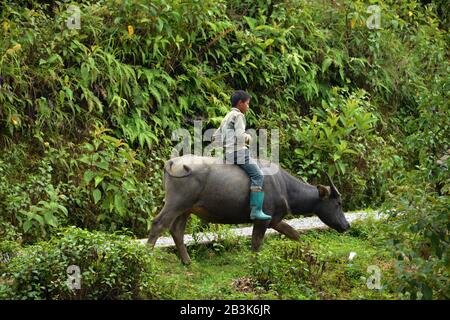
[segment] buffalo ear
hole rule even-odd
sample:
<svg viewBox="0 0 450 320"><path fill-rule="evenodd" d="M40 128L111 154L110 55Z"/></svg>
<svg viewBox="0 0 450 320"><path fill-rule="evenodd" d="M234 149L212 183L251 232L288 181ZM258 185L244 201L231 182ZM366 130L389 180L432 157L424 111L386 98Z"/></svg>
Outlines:
<svg viewBox="0 0 450 320"><path fill-rule="evenodd" d="M317 188L319 193L319 197L321 198L328 197L330 195L330 191L329 187L324 186L322 185L318 185Z"/></svg>
<svg viewBox="0 0 450 320"><path fill-rule="evenodd" d="M329 173L324 172L327 177L329 181L331 186L330 191L331 197L336 198L340 197L341 195L334 184L331 178L328 174Z"/></svg>

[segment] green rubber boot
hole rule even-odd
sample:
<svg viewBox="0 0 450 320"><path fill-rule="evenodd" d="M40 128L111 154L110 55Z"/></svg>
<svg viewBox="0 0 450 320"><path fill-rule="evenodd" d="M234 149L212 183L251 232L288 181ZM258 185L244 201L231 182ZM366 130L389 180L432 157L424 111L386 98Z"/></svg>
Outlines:
<svg viewBox="0 0 450 320"><path fill-rule="evenodd" d="M271 216L265 214L262 210L263 203L264 197L264 192L262 191L251 191L250 194L250 206L251 210L250 219L253 220L260 220L264 221L271 220Z"/></svg>

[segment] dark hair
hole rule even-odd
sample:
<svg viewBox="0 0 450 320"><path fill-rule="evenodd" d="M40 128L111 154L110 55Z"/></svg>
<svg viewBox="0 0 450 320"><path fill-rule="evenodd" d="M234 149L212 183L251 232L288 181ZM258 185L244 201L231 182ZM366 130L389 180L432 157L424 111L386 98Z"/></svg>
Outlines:
<svg viewBox="0 0 450 320"><path fill-rule="evenodd" d="M244 101L244 102L251 99L251 96L246 92L242 90L238 90L233 93L231 97L231 103L232 107L235 107L238 103L240 101Z"/></svg>

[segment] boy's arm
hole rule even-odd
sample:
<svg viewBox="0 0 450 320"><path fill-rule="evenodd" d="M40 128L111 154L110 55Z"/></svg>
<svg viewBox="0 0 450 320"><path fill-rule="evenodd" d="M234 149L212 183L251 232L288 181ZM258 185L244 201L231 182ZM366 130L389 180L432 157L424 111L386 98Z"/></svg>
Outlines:
<svg viewBox="0 0 450 320"><path fill-rule="evenodd" d="M249 134L245 133L245 119L243 114L238 114L235 120L235 133L237 141L244 141L244 142L248 140L250 141L251 137Z"/></svg>

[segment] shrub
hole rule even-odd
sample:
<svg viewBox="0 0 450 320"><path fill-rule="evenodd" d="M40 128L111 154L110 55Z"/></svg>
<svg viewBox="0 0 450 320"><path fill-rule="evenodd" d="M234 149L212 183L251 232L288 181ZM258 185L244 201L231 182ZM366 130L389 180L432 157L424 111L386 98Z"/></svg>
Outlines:
<svg viewBox="0 0 450 320"><path fill-rule="evenodd" d="M48 242L41 242L25 248L8 263L2 277L2 284L0 284L0 296L4 299L119 299L162 298L167 297L167 292L158 275L158 268L152 254L146 247L136 243L129 237L117 234L106 234L99 232L90 232L75 228L68 228L61 231L57 237ZM75 275L78 268L81 288L77 289L70 285L76 285Z"/></svg>
<svg viewBox="0 0 450 320"><path fill-rule="evenodd" d="M162 168L159 162L148 163L156 158L156 154L151 158L146 160L145 164L137 159L137 152L132 149L123 141L108 134L110 130L97 127L92 130L92 138L73 148L79 152L78 156L66 160L76 164L72 170L63 169L59 172L67 172L63 179L67 184L68 206L71 211L70 222L79 226L106 231L114 231L124 227L133 230L136 235L143 236L149 227L151 219L151 213L155 213L158 204L157 199L161 193L158 186L162 184L162 173L158 169Z"/></svg>
<svg viewBox="0 0 450 320"><path fill-rule="evenodd" d="M11 223L1 220L0 221L0 237L4 242L5 240L21 242L22 240L21 234L18 232L17 227L13 226Z"/></svg>
<svg viewBox="0 0 450 320"><path fill-rule="evenodd" d="M344 299L357 297L363 299L379 299L394 298L390 285L391 271L390 255L380 243L374 244L362 239L357 240L350 236L342 236L332 231L311 231L302 235L302 243L296 243L289 240L275 240L267 243L262 251L255 256L250 267L252 277L262 288L275 292L279 298L292 299ZM373 290L367 284L372 274L368 270L368 266L377 266L382 273L380 287ZM349 254L352 250L358 254L353 260L349 260Z"/></svg>
<svg viewBox="0 0 450 320"><path fill-rule="evenodd" d="M393 249L394 256L397 260L396 271L396 288L405 298L416 299L450 299L449 277L450 241L449 232L450 182L448 168L436 168L440 173L433 178L431 171L423 167L416 170L398 175L395 179L396 187L393 191L390 199L385 205L385 210L391 217L384 236ZM442 183L439 189L435 190L435 182Z"/></svg>
<svg viewBox="0 0 450 320"><path fill-rule="evenodd" d="M61 183L52 181L52 174L53 168L48 157L39 158L32 161L29 169L13 162L18 162L25 157L18 154L25 149L23 145L19 145L15 151L10 155L5 155L5 160L0 159L0 218L11 225L19 232L24 233L24 240L45 238L50 236L52 228L64 225L67 220L68 211L64 205L65 195L61 193Z"/></svg>
<svg viewBox="0 0 450 320"><path fill-rule="evenodd" d="M269 246L266 246L262 252L256 254L251 265L251 274L259 285L268 290L272 290L276 291L278 295L288 294L292 287L302 287L309 297L316 295L311 288L311 284L317 282L318 279L325 270L326 263L323 259L319 259L317 252L313 251L310 247L301 245L290 241L272 241Z"/></svg>
<svg viewBox="0 0 450 320"><path fill-rule="evenodd" d="M121 140L109 135L110 131L104 128L93 127L90 139L75 143L66 144L56 139L45 137L42 133L36 134L35 147L40 155L35 157L26 156L26 145L18 145L11 153L0 155L0 217L22 234L26 242L49 239L56 228L74 224L79 227L104 231L113 231L128 227L138 236L146 235L152 216L156 211L163 198L162 179L162 157L158 151L149 156L139 154Z"/></svg>
<svg viewBox="0 0 450 320"><path fill-rule="evenodd" d="M372 104L367 93L363 89L352 93L344 89L334 88L333 93L327 102L323 101L321 107L313 108L314 116L303 118L300 124L290 126L293 138L295 159L290 161L290 165L297 168L297 174L304 178L319 176L321 171L327 171L332 176L338 176L335 182L344 197L345 209L352 209L369 205L379 205L384 199L384 192L387 188L386 180L392 170L399 165L399 158L395 156L395 149L389 146L386 140L375 134L377 127L383 127L381 117Z"/></svg>
<svg viewBox="0 0 450 320"><path fill-rule="evenodd" d="M16 256L20 248L20 244L14 241L6 240L4 240L0 242L0 274L4 271L10 260Z"/></svg>

